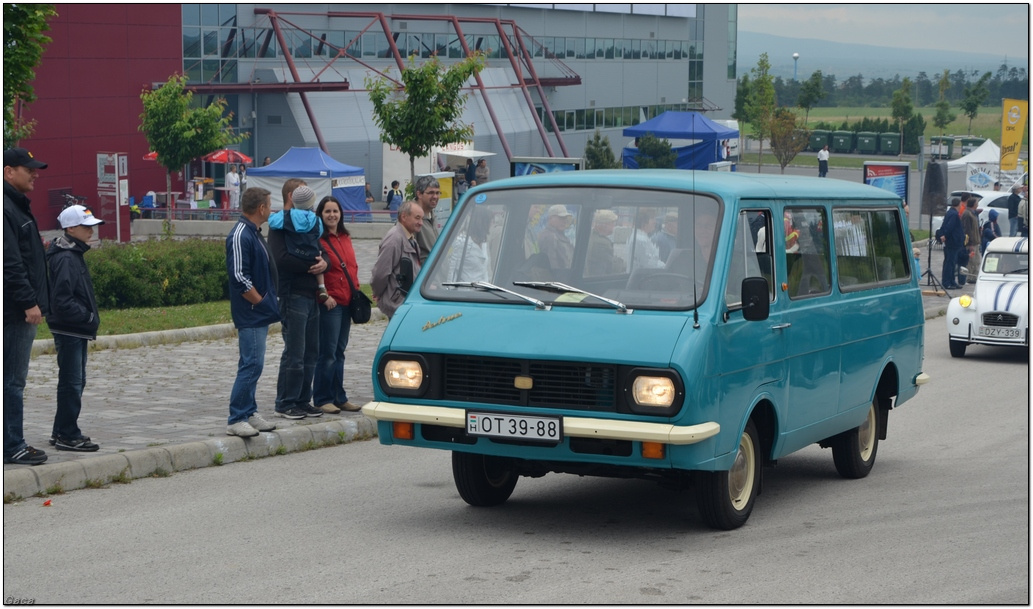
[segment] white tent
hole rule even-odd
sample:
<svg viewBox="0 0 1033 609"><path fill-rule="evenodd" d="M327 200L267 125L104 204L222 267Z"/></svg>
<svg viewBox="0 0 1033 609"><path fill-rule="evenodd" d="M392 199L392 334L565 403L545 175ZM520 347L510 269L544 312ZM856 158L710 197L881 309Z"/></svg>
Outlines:
<svg viewBox="0 0 1033 609"><path fill-rule="evenodd" d="M977 148L967 155L947 163L949 171L966 171L966 187L970 189L989 190L995 181L1001 182L1003 190L1007 190L1021 179L1023 174L1021 167L1013 171L1000 171L1000 148L988 139Z"/></svg>
<svg viewBox="0 0 1033 609"><path fill-rule="evenodd" d="M986 163L999 165L1000 159L1000 148L995 144L991 140L987 139L977 148L968 154L958 159L948 161L947 165L950 171L958 171L965 170L970 163Z"/></svg>

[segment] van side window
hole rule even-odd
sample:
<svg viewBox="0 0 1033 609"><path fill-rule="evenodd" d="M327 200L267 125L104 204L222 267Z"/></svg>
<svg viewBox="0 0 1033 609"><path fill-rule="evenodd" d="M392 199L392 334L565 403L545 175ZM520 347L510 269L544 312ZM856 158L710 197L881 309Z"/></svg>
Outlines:
<svg viewBox="0 0 1033 609"><path fill-rule="evenodd" d="M830 255L829 238L826 228L828 224L824 208L786 207L782 218L786 259L787 293L791 299L831 294Z"/></svg>
<svg viewBox="0 0 1033 609"><path fill-rule="evenodd" d="M743 279L750 277L764 277L768 280L769 294L773 300L773 283L770 274L771 265L770 254L763 250L768 249L764 242L759 241L766 233L770 224L767 211L745 210L740 212L737 221L732 257L725 289L725 303L730 308L741 307L741 287ZM767 264L768 273L763 272L765 263ZM755 236L754 227L758 230Z"/></svg>
<svg viewBox="0 0 1033 609"><path fill-rule="evenodd" d="M884 285L904 282L910 278L911 268L898 212L894 209L874 210L836 209L833 213L839 281L840 289L844 291L867 289Z"/></svg>

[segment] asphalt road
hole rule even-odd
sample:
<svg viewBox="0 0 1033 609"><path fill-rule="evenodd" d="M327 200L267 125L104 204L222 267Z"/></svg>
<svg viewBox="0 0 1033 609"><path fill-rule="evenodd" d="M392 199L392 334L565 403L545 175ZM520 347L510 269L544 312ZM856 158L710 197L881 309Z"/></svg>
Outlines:
<svg viewBox="0 0 1033 609"><path fill-rule="evenodd" d="M386 446L370 441L204 469L50 497L50 507L39 497L4 506L4 602L33 599L36 603L596 603L847 603L1021 604L1029 602L1029 352L973 346L962 361L949 356L942 317L927 323L926 366L933 381L889 418L889 439L881 443L873 474L855 482L837 477L830 452L813 446L784 459L766 473L764 490L747 525L733 532L712 531L702 523L689 491L674 491L645 482L553 476L520 480L510 501L497 509L475 509L464 504L453 487L448 453Z"/></svg>

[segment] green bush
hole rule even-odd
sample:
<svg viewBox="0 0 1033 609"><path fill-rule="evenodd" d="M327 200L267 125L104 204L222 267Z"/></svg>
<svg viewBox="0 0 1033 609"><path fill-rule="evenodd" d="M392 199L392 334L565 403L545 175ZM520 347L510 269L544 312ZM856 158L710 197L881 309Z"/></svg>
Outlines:
<svg viewBox="0 0 1033 609"><path fill-rule="evenodd" d="M223 242L214 240L191 239L187 240L154 240L124 244L105 242L87 252L85 258L90 270L99 309L151 307L181 305L223 300L228 299L228 278L225 263L225 246Z"/></svg>

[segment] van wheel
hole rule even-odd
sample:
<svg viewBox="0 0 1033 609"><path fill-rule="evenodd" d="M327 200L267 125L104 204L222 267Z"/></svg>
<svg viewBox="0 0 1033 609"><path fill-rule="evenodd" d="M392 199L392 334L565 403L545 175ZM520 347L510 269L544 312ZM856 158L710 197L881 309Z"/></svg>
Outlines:
<svg viewBox="0 0 1033 609"><path fill-rule="evenodd" d="M515 487L518 477L514 469L505 459L482 455L460 452L452 452L452 467L455 484L460 495L468 504L478 507L489 507L502 504L510 497Z"/></svg>
<svg viewBox="0 0 1033 609"><path fill-rule="evenodd" d="M968 343L951 339L949 342L949 347L951 356L956 358L960 358L964 357Z"/></svg>
<svg viewBox="0 0 1033 609"><path fill-rule="evenodd" d="M748 520L760 488L761 474L758 433L752 418L743 433L731 469L727 471L707 472L697 472L697 499L698 507L706 523L713 528L731 530L740 527Z"/></svg>
<svg viewBox="0 0 1033 609"><path fill-rule="evenodd" d="M875 398L870 406L864 422L858 427L838 435L834 437L831 445L835 465L838 472L843 478L856 479L866 477L873 467L876 457L879 442L878 417L877 409L878 398Z"/></svg>

